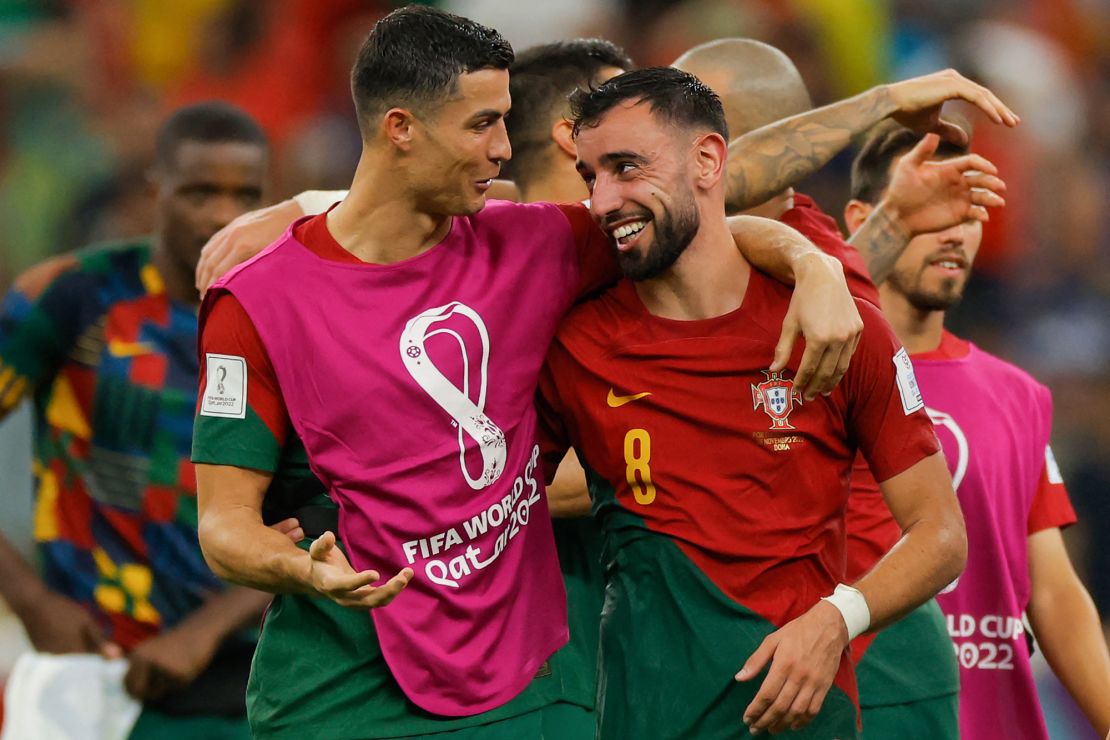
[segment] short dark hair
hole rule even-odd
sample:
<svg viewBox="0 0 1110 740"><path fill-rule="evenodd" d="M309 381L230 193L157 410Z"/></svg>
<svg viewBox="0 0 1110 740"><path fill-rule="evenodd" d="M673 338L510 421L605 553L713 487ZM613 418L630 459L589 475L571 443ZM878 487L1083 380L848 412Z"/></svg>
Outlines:
<svg viewBox="0 0 1110 740"><path fill-rule="evenodd" d="M892 162L916 146L924 135L892 121L886 121L874 126L867 135L863 144L851 167L850 198L872 204L878 202L889 185L890 167ZM969 147L955 144L942 138L935 153L938 158L949 158L966 154Z"/></svg>
<svg viewBox="0 0 1110 740"><path fill-rule="evenodd" d="M577 137L581 129L597 126L604 114L623 101L636 100L649 103L653 114L662 116L664 120L680 126L706 128L719 134L728 142L728 127L720 99L715 92L690 73L670 67L651 67L622 74L613 78L592 91L579 90L571 95L571 108L574 121L574 133Z"/></svg>
<svg viewBox="0 0 1110 740"><path fill-rule="evenodd" d="M351 73L352 94L360 125L365 136L368 119L395 106L427 110L433 110L456 90L458 75L485 69L507 70L515 58L512 47L497 31L465 18L426 6L410 5L391 12L376 23L361 47Z"/></svg>
<svg viewBox="0 0 1110 740"><path fill-rule="evenodd" d="M232 142L254 144L269 152L268 140L258 123L247 113L238 107L222 101L207 101L179 108L163 123L157 134L155 151L156 163L160 168L171 169L175 166L178 148L185 141L212 143Z"/></svg>
<svg viewBox="0 0 1110 740"><path fill-rule="evenodd" d="M547 149L551 126L566 113L568 96L574 89L593 87L604 67L612 67L627 71L635 66L624 50L609 41L595 38L562 41L534 46L520 53L510 68L510 89L512 100L512 111L505 121L513 152L513 158L504 164L505 174L522 186L536 175L542 165L541 156Z"/></svg>

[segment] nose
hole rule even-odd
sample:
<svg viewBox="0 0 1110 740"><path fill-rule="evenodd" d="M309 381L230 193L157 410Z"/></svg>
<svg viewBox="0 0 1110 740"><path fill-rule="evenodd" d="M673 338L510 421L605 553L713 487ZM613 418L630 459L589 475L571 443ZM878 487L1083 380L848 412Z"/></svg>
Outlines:
<svg viewBox="0 0 1110 740"><path fill-rule="evenodd" d="M967 222L962 222L951 227L943 231L939 236L941 244L947 247L957 248L962 247L967 239L967 230L971 225Z"/></svg>
<svg viewBox="0 0 1110 740"><path fill-rule="evenodd" d="M509 160L512 154L512 150L504 121L503 119L498 121L492 139L488 156L490 160L500 163Z"/></svg>
<svg viewBox="0 0 1110 740"><path fill-rule="evenodd" d="M616 183L604 173L600 173L596 176L590 196L590 206L591 214L599 221L609 215L620 211L622 200Z"/></svg>

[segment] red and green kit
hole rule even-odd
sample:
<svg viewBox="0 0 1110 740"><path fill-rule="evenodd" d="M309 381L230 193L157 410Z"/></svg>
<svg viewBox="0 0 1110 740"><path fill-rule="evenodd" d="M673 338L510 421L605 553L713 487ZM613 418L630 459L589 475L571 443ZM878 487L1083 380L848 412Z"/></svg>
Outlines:
<svg viewBox="0 0 1110 740"><path fill-rule="evenodd" d="M878 481L888 480L939 449L899 343L876 308L857 300L866 328L847 376L831 395L804 402L792 383L801 349L781 373L768 370L792 292L754 270L741 305L733 312L703 321L674 321L649 314L630 281L577 308L563 324L550 351L540 385L540 420L549 476L568 445L575 447L587 468L594 511L605 533L606 599L602 620L599 716L601 737L743 737L742 717L764 676L739 684L732 677L768 634L808 610L845 578L845 512L852 460L862 450ZM857 713L852 667L846 654L819 717L796 737L856 737Z"/></svg>

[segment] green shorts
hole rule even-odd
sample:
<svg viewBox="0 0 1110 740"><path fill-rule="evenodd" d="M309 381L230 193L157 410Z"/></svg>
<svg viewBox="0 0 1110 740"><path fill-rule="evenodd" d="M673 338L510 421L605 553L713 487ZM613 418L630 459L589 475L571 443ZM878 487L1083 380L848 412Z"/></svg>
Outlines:
<svg viewBox="0 0 1110 740"><path fill-rule="evenodd" d="M130 740L249 740L252 736L245 716L235 717L207 716L184 716L172 715L145 708L129 736Z"/></svg>
<svg viewBox="0 0 1110 740"><path fill-rule="evenodd" d="M745 683L736 682L733 676L775 626L723 594L669 539L659 536L646 536L628 540L615 549L602 617L598 723L603 740L693 738L704 740L750 737L742 720L744 711L756 695L767 672ZM833 685L818 716L809 727L783 736L821 740L857 738L857 711L848 694Z"/></svg>
<svg viewBox="0 0 1110 740"><path fill-rule="evenodd" d="M959 697L957 693L902 704L864 708L862 714L864 740L887 740L894 738L901 740L959 740Z"/></svg>

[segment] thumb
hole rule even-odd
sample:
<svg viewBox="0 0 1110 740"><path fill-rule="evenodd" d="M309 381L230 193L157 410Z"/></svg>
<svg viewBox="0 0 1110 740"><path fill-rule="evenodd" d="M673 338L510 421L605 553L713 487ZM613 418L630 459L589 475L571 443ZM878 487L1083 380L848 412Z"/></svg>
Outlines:
<svg viewBox="0 0 1110 740"><path fill-rule="evenodd" d="M801 334L798 324L792 312L788 312L784 320L780 337L776 345L772 364L769 369L772 372L777 372L785 368L791 357L795 343Z"/></svg>
<svg viewBox="0 0 1110 740"><path fill-rule="evenodd" d="M914 164L923 164L933 157L939 145L940 138L937 133L928 133L904 156L908 161Z"/></svg>
<svg viewBox="0 0 1110 740"><path fill-rule="evenodd" d="M741 669L735 676L736 681L747 681L758 675L766 666L774 654L778 641L776 634L772 634L765 638L756 651L750 656Z"/></svg>
<svg viewBox="0 0 1110 740"><path fill-rule="evenodd" d="M968 132L958 125L942 119L939 119L933 127L933 133L937 134L953 144L960 146L966 146L970 143Z"/></svg>
<svg viewBox="0 0 1110 740"><path fill-rule="evenodd" d="M311 544L309 552L311 558L318 561L325 561L335 545L335 537L332 532L326 531Z"/></svg>

